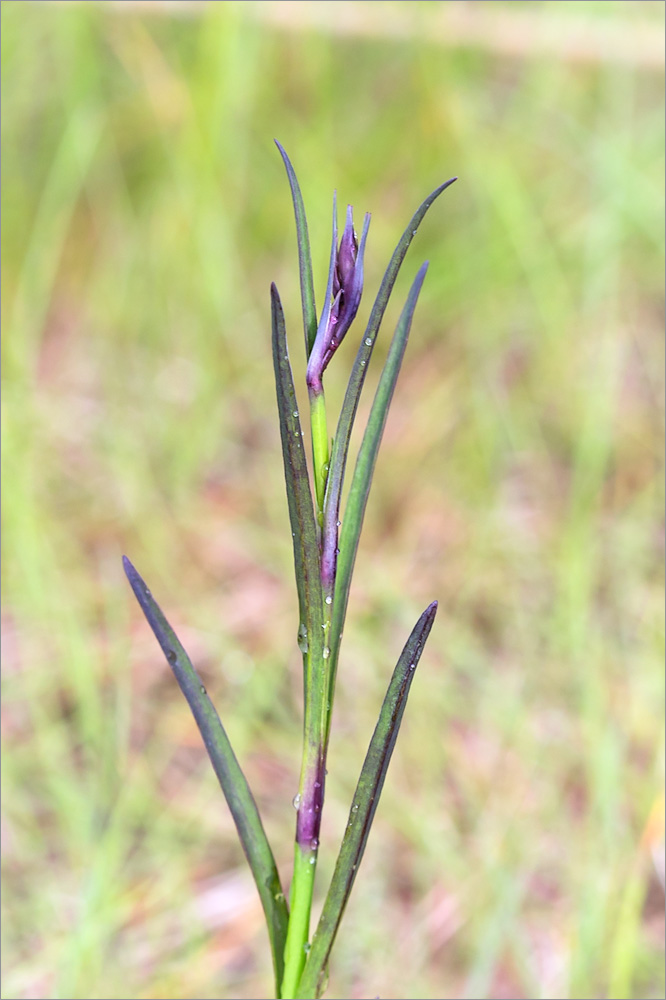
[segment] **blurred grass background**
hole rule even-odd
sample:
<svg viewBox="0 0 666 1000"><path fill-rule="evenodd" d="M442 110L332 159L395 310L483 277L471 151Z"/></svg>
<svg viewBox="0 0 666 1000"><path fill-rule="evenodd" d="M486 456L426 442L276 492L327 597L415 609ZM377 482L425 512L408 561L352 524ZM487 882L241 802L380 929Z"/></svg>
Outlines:
<svg viewBox="0 0 666 1000"><path fill-rule="evenodd" d="M432 261L376 472L343 647L328 782L320 887L330 875L357 776L391 668L418 613L436 596L441 611L419 672L365 859L333 957L329 997L653 998L663 996L662 448L663 444L663 4L654 2L394 3L36 4L7 0L2 5L3 115L4 524L3 997L263 997L272 977L260 907L227 811L184 702L121 574L121 551L136 561L206 679L258 799L286 880L290 865L302 711L296 609L269 346L269 281L276 279L285 304L297 374L303 374L294 227L288 187L272 137L280 138L295 164L307 203L320 300L326 268L331 191L372 215L362 319L404 224L426 193L453 173L461 179L432 209L409 255L374 360L375 375L412 276L423 259ZM359 332L350 334L326 377L331 410L339 405Z"/></svg>

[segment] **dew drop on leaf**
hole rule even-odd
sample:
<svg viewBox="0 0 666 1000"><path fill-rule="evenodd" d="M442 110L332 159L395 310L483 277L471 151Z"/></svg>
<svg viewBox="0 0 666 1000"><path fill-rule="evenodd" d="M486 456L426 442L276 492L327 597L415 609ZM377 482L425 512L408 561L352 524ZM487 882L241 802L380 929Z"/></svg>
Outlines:
<svg viewBox="0 0 666 1000"><path fill-rule="evenodd" d="M297 642L299 648L303 653L307 653L309 648L307 629L305 624L301 623L298 630Z"/></svg>

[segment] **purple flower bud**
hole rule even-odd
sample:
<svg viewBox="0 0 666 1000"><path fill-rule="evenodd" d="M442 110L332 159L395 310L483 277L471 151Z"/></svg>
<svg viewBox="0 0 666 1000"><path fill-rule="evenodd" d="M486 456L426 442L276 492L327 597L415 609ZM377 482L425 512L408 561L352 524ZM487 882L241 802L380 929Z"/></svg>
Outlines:
<svg viewBox="0 0 666 1000"><path fill-rule="evenodd" d="M313 389L321 385L321 378L333 354L349 329L359 308L363 287L363 258L370 217L366 214L360 244L354 228L352 206L348 206L346 224L338 247L336 251L332 271L331 291L333 300L323 316L308 364L308 383Z"/></svg>
<svg viewBox="0 0 666 1000"><path fill-rule="evenodd" d="M352 206L348 206L346 223L341 240L336 263L336 270L339 286L344 289L349 285L353 277L358 254L358 238L353 226L353 213Z"/></svg>

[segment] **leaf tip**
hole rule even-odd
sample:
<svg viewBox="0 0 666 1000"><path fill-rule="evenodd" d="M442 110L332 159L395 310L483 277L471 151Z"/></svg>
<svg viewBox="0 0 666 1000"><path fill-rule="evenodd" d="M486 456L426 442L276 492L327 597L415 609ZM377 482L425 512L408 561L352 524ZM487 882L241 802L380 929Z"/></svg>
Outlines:
<svg viewBox="0 0 666 1000"><path fill-rule="evenodd" d="M436 599L427 607L422 616L420 621L423 631L423 642L426 641L434 623L438 608L438 602Z"/></svg>
<svg viewBox="0 0 666 1000"><path fill-rule="evenodd" d="M458 176L454 176L441 184L438 188L436 188L431 197L433 201L437 197L458 180Z"/></svg>
<svg viewBox="0 0 666 1000"><path fill-rule="evenodd" d="M123 554L122 559L124 572L132 589L139 600L139 594L142 588L145 590L145 584L142 578L128 557Z"/></svg>

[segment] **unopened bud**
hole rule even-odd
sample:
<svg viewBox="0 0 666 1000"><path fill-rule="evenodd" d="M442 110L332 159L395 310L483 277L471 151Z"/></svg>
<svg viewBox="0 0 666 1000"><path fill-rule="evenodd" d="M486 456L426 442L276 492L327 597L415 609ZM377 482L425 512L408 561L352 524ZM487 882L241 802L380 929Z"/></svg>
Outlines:
<svg viewBox="0 0 666 1000"><path fill-rule="evenodd" d="M346 223L341 240L337 256L336 269L336 275L339 286L344 290L352 281L357 260L358 250L358 238L353 226L352 206L348 206Z"/></svg>

